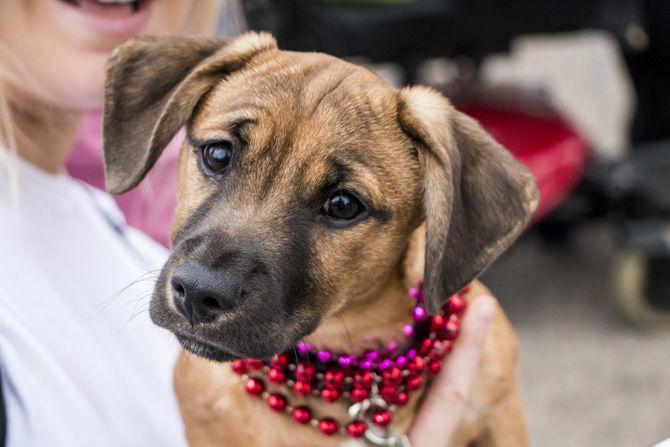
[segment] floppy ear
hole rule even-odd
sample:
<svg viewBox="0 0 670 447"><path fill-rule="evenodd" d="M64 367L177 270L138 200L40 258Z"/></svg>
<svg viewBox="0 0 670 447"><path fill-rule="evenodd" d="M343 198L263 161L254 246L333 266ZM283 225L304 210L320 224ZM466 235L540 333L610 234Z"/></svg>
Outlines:
<svg viewBox="0 0 670 447"><path fill-rule="evenodd" d="M478 276L488 265L508 247L525 227L539 202L534 180L529 171L518 162L471 118L455 110L445 97L430 89L422 87L405 88L399 92L399 120L404 131L417 143L424 171L423 205L427 225L426 236L424 278L424 290L427 306L431 312L436 312L445 300Z"/></svg>
<svg viewBox="0 0 670 447"><path fill-rule="evenodd" d="M276 41L268 33L247 33L235 38L177 37L158 38L148 37L132 39L114 50L108 63L105 93L103 133L106 186L108 191L118 194L128 191L139 183L154 164L164 148L181 127L186 124L198 102L221 78L245 65L255 56L264 51L276 48Z"/></svg>

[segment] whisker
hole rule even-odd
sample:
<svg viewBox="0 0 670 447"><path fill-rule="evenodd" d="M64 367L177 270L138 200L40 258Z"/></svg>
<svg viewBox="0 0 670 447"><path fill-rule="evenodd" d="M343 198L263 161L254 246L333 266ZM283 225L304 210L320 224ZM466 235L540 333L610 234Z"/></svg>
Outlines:
<svg viewBox="0 0 670 447"><path fill-rule="evenodd" d="M158 278L160 273L160 269L154 269L146 272L141 275L137 279L132 281L120 290L108 298L99 303L93 304L94 307L105 306L117 298L131 287L142 282L147 281L156 281Z"/></svg>
<svg viewBox="0 0 670 447"><path fill-rule="evenodd" d="M346 335L349 341L350 347L353 351L354 347L355 344L353 339L344 319L341 315L338 315L338 318L341 322L344 329Z"/></svg>

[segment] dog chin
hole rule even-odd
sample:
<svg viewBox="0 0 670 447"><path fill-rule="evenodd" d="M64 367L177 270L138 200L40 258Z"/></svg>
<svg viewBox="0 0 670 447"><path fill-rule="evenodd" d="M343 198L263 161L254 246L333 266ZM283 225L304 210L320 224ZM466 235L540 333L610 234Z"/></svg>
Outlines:
<svg viewBox="0 0 670 447"><path fill-rule="evenodd" d="M212 345L194 339L180 334L176 334L176 338L184 349L198 356L217 362L227 362L242 358L241 356L230 353Z"/></svg>
<svg viewBox="0 0 670 447"><path fill-rule="evenodd" d="M224 349L206 341L202 341L186 335L175 333L176 337L183 348L188 351L198 356L218 362L228 362L233 360L254 358L252 359L266 360L272 358L276 353L285 351L282 349L274 350L265 343L262 348L248 352L234 352Z"/></svg>

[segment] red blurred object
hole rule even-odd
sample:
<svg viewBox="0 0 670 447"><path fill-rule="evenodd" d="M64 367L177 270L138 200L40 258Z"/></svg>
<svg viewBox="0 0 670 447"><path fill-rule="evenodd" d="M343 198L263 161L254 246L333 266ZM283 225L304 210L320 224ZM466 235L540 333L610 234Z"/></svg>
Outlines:
<svg viewBox="0 0 670 447"><path fill-rule="evenodd" d="M540 194L540 202L532 221L539 220L557 207L570 195L581 179L589 156L587 142L565 122L558 117L536 116L512 110L477 105L460 107L460 110L478 120L485 129L499 142L509 150L515 157L529 168L535 176Z"/></svg>

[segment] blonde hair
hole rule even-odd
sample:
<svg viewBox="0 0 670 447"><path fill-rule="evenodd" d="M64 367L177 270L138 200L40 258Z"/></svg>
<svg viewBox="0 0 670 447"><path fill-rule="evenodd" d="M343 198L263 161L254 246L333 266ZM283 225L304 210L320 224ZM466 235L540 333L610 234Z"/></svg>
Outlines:
<svg viewBox="0 0 670 447"><path fill-rule="evenodd" d="M3 90L2 85L20 85L25 86L27 82L33 91L40 87L32 77L22 69L20 62L16 60L11 51L0 43L0 177L6 177L9 181L11 196L17 195L15 160L17 149L16 129L13 124L12 109L8 96ZM215 32L216 27L224 0L195 0L189 15L180 33L187 34L211 34ZM225 0L227 4L232 0Z"/></svg>
<svg viewBox="0 0 670 447"><path fill-rule="evenodd" d="M215 32L224 1L220 0L195 0L189 17L186 22L183 31L184 34L210 34ZM229 0L224 3L229 3Z"/></svg>

